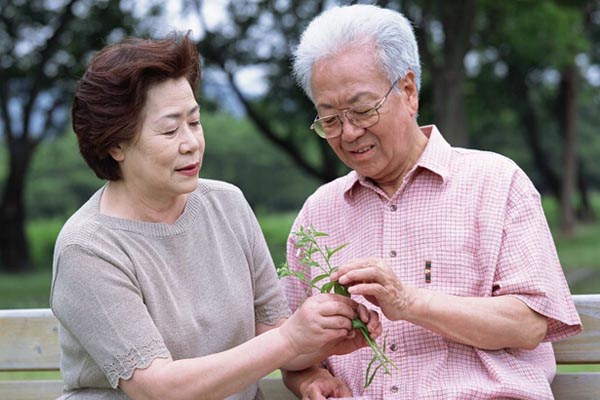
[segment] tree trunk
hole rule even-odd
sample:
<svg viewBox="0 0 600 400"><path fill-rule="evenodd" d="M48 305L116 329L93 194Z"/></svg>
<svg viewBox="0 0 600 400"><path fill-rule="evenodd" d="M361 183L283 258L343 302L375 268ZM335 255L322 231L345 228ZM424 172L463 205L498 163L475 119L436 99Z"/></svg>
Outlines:
<svg viewBox="0 0 600 400"><path fill-rule="evenodd" d="M477 5L474 0L458 0L435 3L427 2L423 4L422 15L415 19L416 24L415 29L424 64L432 71L433 109L433 119L448 142L454 146L464 147L468 145L468 135L464 102L464 90L466 79L464 60L467 53L471 48L471 36L473 32ZM444 37L441 55L436 55L428 37L427 26L436 20L442 23Z"/></svg>
<svg viewBox="0 0 600 400"><path fill-rule="evenodd" d="M578 160L578 176L577 181L579 193L580 202L577 209L577 215L578 221L586 223L591 223L596 221L597 217L593 207L590 200L589 186L585 176L584 170L584 166L580 157Z"/></svg>
<svg viewBox="0 0 600 400"><path fill-rule="evenodd" d="M577 145L577 126L576 122L577 116L578 71L576 64L569 64L562 72L561 87L558 106L561 111L560 124L563 137L562 156L562 162L563 166L560 202L560 228L563 234L569 235L573 234L575 226L576 220L574 204L574 196L576 192L578 172L577 171L578 164Z"/></svg>
<svg viewBox="0 0 600 400"><path fill-rule="evenodd" d="M526 82L526 71L518 69L514 67L509 67L507 78L507 82L512 93L523 98L520 102L514 102L523 130L525 140L531 152L535 166L540 173L547 188L554 197L559 201L561 194L561 181L558 175L552 168L549 162L549 158L542 148L541 129L539 125L534 106L530 101L529 88Z"/></svg>
<svg viewBox="0 0 600 400"><path fill-rule="evenodd" d="M450 68L439 70L433 80L433 104L434 120L436 125L450 144L454 146L465 147L468 145L468 135L465 117L464 102L464 87L465 79L464 72Z"/></svg>
<svg viewBox="0 0 600 400"><path fill-rule="evenodd" d="M9 145L10 149L9 154L10 160L8 177L4 188L3 195L0 205L0 268L4 271L14 273L21 273L30 271L32 267L25 231L25 209L23 196L25 177L32 156L33 148L26 141L16 139Z"/></svg>

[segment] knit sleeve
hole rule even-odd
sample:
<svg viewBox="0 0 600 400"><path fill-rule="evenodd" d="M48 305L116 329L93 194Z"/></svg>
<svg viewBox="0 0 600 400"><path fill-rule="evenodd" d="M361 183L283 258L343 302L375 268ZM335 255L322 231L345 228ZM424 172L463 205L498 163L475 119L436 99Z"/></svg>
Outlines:
<svg viewBox="0 0 600 400"><path fill-rule="evenodd" d="M274 264L265 239L259 224L249 205L246 202L248 220L251 238L251 258L250 263L252 270L254 293L254 305L256 322L268 325L275 325L280 319L288 317L291 314L279 282Z"/></svg>
<svg viewBox="0 0 600 400"><path fill-rule="evenodd" d="M55 271L51 296L51 307L63 328L68 331L101 369L113 388L117 387L120 379L130 379L136 368L147 368L155 358L166 358L170 355L145 305L144 300L129 260L115 248L105 249L92 245L71 244L57 251L55 259Z"/></svg>

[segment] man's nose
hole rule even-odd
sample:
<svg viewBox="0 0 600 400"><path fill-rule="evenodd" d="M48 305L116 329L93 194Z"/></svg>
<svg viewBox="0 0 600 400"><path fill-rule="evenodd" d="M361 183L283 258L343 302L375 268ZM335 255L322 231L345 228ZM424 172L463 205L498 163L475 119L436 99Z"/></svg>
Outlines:
<svg viewBox="0 0 600 400"><path fill-rule="evenodd" d="M364 134L365 129L357 126L348 116L347 112L345 112L339 116L342 126L341 125L342 133L342 139L346 141L351 142L355 140Z"/></svg>

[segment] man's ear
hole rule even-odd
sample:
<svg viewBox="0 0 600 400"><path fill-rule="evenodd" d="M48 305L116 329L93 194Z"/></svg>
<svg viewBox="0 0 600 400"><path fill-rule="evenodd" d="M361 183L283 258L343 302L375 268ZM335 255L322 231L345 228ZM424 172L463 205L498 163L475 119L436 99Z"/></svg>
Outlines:
<svg viewBox="0 0 600 400"><path fill-rule="evenodd" d="M412 115L416 115L418 113L419 103L419 95L416 83L415 75L413 71L408 71L404 78L399 81L398 84L402 92L406 94L408 103L407 105Z"/></svg>
<svg viewBox="0 0 600 400"><path fill-rule="evenodd" d="M123 144L119 144L109 149L109 153L112 158L116 161L119 162L123 161L125 157L123 149L124 145Z"/></svg>

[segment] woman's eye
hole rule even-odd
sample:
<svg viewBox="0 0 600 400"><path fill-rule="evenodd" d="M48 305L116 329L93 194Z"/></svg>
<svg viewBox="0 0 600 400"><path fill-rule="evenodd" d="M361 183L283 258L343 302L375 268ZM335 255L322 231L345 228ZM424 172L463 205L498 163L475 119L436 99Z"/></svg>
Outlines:
<svg viewBox="0 0 600 400"><path fill-rule="evenodd" d="M175 129L163 132L164 135L169 135L167 136L173 135L177 132L177 128L175 128Z"/></svg>
<svg viewBox="0 0 600 400"><path fill-rule="evenodd" d="M197 127L201 125L200 121L198 120L199 121L190 122L189 125L195 127Z"/></svg>

